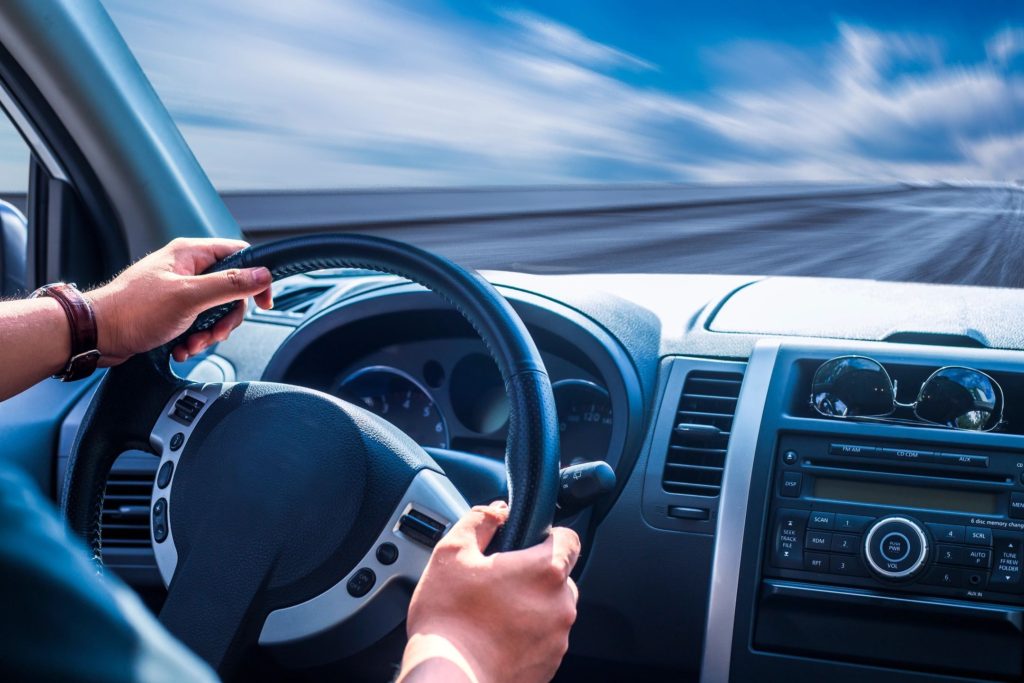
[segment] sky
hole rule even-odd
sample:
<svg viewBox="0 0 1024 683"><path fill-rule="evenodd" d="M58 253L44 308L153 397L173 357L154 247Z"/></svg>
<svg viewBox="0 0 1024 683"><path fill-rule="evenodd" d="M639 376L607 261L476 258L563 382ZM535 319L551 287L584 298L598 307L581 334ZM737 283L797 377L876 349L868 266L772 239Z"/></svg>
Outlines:
<svg viewBox="0 0 1024 683"><path fill-rule="evenodd" d="M828 0L682 2L531 0L511 4L446 0L175 0L104 0L107 8L217 187L222 190L658 182L719 183L868 180L1011 180L1024 178L1024 2L839 2Z"/></svg>

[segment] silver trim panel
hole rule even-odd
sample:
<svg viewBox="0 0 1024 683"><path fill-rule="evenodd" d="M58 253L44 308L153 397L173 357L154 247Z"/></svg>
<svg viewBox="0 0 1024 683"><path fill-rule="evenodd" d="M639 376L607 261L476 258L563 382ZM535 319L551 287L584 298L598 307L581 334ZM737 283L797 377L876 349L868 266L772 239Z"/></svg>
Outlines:
<svg viewBox="0 0 1024 683"><path fill-rule="evenodd" d="M734 419L723 478L712 568L708 615L701 672L701 683L725 683L729 680L741 559L754 458L768 391L780 345L778 340L762 340L757 343L748 362Z"/></svg>
<svg viewBox="0 0 1024 683"><path fill-rule="evenodd" d="M152 518L151 512L149 524L151 543L164 586L168 586L174 574L178 558L173 536L170 509L171 492L180 455L184 452L191 435L208 409L232 384L224 383L215 383L203 385L192 385L174 394L169 400L151 431L150 443L155 452L161 455L154 479L150 507L150 512L161 497L167 499L167 537L158 544L154 537ZM187 395L201 401L203 405L190 425L186 426L172 417L176 402ZM166 462L172 462L175 469L167 486L161 490L157 484L160 470ZM176 433L184 434L182 444L176 450L172 451L169 444Z"/></svg>
<svg viewBox="0 0 1024 683"><path fill-rule="evenodd" d="M373 599L389 584L399 582L417 583L431 555L432 549L405 536L398 528L400 518L412 508L422 512L450 526L469 510L469 505L446 476L431 470L421 470L415 477L381 533L366 554L356 565L351 572L326 591L302 603L273 611L268 615L259 637L260 645L279 645L296 641L324 632L342 623L372 603ZM356 598L348 593L347 584L354 574L365 567L371 569L377 577L373 587L366 595ZM393 564L385 565L376 559L376 549L386 541L398 547L398 558Z"/></svg>

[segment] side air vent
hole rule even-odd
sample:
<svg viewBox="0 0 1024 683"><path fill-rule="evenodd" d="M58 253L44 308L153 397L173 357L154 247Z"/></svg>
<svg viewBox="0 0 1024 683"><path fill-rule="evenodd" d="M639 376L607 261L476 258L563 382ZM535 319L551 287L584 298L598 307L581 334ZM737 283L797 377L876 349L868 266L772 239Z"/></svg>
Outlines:
<svg viewBox="0 0 1024 683"><path fill-rule="evenodd" d="M133 470L113 471L108 479L102 509L101 525L103 545L108 547L129 548L150 547L149 512L154 473Z"/></svg>
<svg viewBox="0 0 1024 683"><path fill-rule="evenodd" d="M726 453L743 374L734 372L694 371L687 375L679 402L676 422L672 431L662 479L663 489L670 493L715 497L720 493Z"/></svg>
<svg viewBox="0 0 1024 683"><path fill-rule="evenodd" d="M312 285L310 286L300 286L286 289L275 295L273 312L297 315L308 313L318 299L326 293L332 287L321 285Z"/></svg>

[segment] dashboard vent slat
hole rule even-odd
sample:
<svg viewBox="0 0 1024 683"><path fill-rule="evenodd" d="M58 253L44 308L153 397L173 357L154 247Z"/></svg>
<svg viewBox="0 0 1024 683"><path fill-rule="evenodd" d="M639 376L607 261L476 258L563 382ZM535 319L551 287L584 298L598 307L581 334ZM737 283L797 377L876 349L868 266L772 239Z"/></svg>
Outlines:
<svg viewBox="0 0 1024 683"><path fill-rule="evenodd" d="M105 546L127 548L144 548L150 546L149 518L149 509L153 484L153 476L134 471L126 472L119 472L115 470L109 476L104 497L101 518L102 542Z"/></svg>
<svg viewBox="0 0 1024 683"><path fill-rule="evenodd" d="M312 286L300 286L285 290L275 295L273 311L298 315L308 313L318 299L326 293L332 287L323 285L314 285Z"/></svg>
<svg viewBox="0 0 1024 683"><path fill-rule="evenodd" d="M742 373L702 371L694 370L687 375L677 409L677 423L672 432L662 479L663 488L666 492L711 497L719 496L728 443L742 379Z"/></svg>

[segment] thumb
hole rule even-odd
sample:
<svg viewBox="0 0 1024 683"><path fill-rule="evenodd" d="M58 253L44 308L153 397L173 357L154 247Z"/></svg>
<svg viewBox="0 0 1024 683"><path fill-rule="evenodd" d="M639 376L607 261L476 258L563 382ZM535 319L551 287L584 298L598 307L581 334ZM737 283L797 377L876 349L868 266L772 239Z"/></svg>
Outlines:
<svg viewBox="0 0 1024 683"><path fill-rule="evenodd" d="M476 546L481 553L485 551L499 528L504 524L508 516L508 505L503 501L497 501L487 506L475 506L454 525L445 538L461 546Z"/></svg>
<svg viewBox="0 0 1024 683"><path fill-rule="evenodd" d="M193 292L197 299L193 303L200 307L205 308L222 304L253 296L269 288L272 279L270 271L264 267L229 269L224 271L191 277L194 287Z"/></svg>

